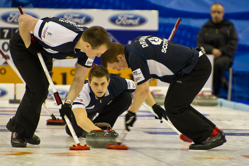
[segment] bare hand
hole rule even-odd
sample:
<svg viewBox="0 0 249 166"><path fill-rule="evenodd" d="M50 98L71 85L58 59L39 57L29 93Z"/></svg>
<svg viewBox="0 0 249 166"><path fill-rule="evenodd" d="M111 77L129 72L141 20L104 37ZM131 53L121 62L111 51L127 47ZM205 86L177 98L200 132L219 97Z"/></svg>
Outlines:
<svg viewBox="0 0 249 166"><path fill-rule="evenodd" d="M222 55L222 52L218 49L214 48L212 51L212 53L214 56L214 58L217 58Z"/></svg>

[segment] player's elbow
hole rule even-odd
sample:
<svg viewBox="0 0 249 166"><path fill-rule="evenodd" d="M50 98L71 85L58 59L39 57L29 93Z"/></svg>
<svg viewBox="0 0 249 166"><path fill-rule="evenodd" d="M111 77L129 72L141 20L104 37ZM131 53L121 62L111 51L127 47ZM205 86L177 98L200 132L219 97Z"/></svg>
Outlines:
<svg viewBox="0 0 249 166"><path fill-rule="evenodd" d="M143 85L138 85L135 93L139 93L140 95L147 96L147 95L149 92L149 85L148 87L145 83L144 85L142 84Z"/></svg>
<svg viewBox="0 0 249 166"><path fill-rule="evenodd" d="M20 26L24 26L26 23L26 16L24 15L20 15L18 19L19 28Z"/></svg>

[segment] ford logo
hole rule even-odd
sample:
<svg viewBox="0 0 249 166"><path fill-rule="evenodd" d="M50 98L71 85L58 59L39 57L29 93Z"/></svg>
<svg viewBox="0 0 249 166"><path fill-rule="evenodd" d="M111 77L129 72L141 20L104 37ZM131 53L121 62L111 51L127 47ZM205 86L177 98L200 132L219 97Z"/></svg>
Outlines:
<svg viewBox="0 0 249 166"><path fill-rule="evenodd" d="M125 14L121 14L115 15L109 18L109 21L114 24L116 25L123 26L130 26L128 27L135 26L139 26L147 22L147 19L145 17L135 14L129 14L123 13Z"/></svg>
<svg viewBox="0 0 249 166"><path fill-rule="evenodd" d="M8 11L10 12L3 13L1 16L1 20L3 20L5 22L12 24L18 24L18 19L20 15L20 12L18 11ZM29 12L26 12L24 13L32 16L36 18L40 18L38 16L34 14Z"/></svg>
<svg viewBox="0 0 249 166"><path fill-rule="evenodd" d="M3 89L0 88L0 97L2 97L6 95L7 93L7 91Z"/></svg>
<svg viewBox="0 0 249 166"><path fill-rule="evenodd" d="M68 91L64 90L59 90L57 89L58 92L61 99L61 100L65 100L68 94ZM48 95L47 99L50 100L54 100L53 95L53 91L51 90L50 89Z"/></svg>
<svg viewBox="0 0 249 166"><path fill-rule="evenodd" d="M56 16L57 17L62 18L68 21L71 21L79 25L82 25L87 24L93 21L93 18L91 16L81 13L77 13L73 12L75 13L67 12L69 13L62 13Z"/></svg>

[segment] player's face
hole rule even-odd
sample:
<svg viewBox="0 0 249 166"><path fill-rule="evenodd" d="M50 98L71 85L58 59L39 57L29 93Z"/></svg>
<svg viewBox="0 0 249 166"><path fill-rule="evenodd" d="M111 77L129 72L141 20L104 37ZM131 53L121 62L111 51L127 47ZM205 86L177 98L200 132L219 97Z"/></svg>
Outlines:
<svg viewBox="0 0 249 166"><path fill-rule="evenodd" d="M91 49L93 48L89 47L85 50L86 55L89 57L96 57L94 56L100 57L102 53L103 54L107 49L107 46L106 45L102 45L96 49Z"/></svg>
<svg viewBox="0 0 249 166"><path fill-rule="evenodd" d="M128 69L128 67L127 63L125 59L119 59L119 62L115 62L111 64L109 62L107 65L108 68L119 71L121 70L125 70L127 67Z"/></svg>
<svg viewBox="0 0 249 166"><path fill-rule="evenodd" d="M224 14L224 10L222 6L220 5L213 5L211 8L210 15L211 13L212 20L214 23L218 23L222 21L223 19Z"/></svg>
<svg viewBox="0 0 249 166"><path fill-rule="evenodd" d="M93 77L91 81L90 83L89 81L89 84L92 90L96 96L97 97L102 97L105 93L107 90L109 83L110 80L107 80L107 79L105 76L100 78L96 77Z"/></svg>

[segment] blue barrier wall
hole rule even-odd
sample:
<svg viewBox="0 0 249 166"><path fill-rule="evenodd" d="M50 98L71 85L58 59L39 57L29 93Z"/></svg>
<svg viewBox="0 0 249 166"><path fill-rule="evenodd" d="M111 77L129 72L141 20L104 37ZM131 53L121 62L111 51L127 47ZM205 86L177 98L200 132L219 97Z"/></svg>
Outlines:
<svg viewBox="0 0 249 166"><path fill-rule="evenodd" d="M222 3L225 9L225 18L226 18L233 22L238 32L239 38L239 43L237 51L235 55L235 60L233 65L235 82L233 81L232 99L237 100L249 100L249 60L249 0L241 0L237 1L233 0L198 0L200 1L192 0L136 0L138 1L130 0L11 0L1 0L0 7L5 7L18 6L20 5L28 7L47 8L65 8L88 9L109 9L130 10L134 9L147 10L159 10L159 25L158 36L168 38L178 17L182 17L182 21L178 30L173 39L176 42L188 46L196 47L196 41L198 32L200 28L210 17L209 10L210 12L210 7L214 2L218 2ZM221 97L226 97L227 92L223 91L221 93ZM228 77L228 73L226 73L226 77Z"/></svg>

